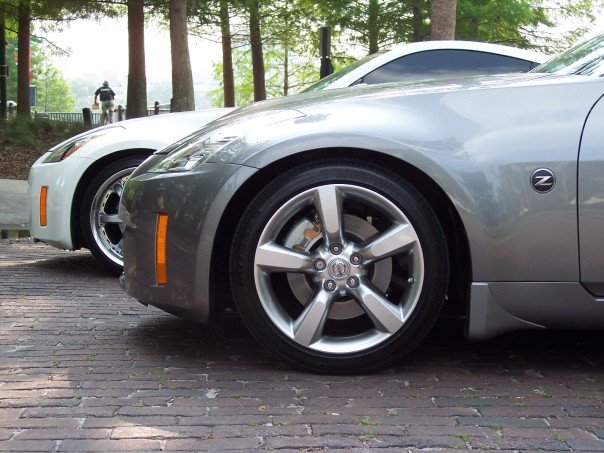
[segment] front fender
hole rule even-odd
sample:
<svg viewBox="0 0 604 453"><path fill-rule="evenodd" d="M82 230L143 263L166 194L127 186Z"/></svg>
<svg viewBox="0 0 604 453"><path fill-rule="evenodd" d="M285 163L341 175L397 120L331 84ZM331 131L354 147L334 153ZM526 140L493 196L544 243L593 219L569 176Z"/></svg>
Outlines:
<svg viewBox="0 0 604 453"><path fill-rule="evenodd" d="M322 150L353 148L365 152L368 161L380 164L380 156L387 155L413 166L432 180L446 193L460 216L468 237L475 281L579 281L576 205L576 162L582 125L589 109L599 94L599 83L545 85L537 89L517 86L512 89L492 89L458 92L445 92L427 96L410 96L399 100L375 99L361 105L338 104L318 110L307 109L305 117L248 134L225 147L211 160L237 163L261 169L292 156L312 152L320 156ZM550 168L557 177L556 189L545 195L535 192L530 185L531 173L542 167Z"/></svg>

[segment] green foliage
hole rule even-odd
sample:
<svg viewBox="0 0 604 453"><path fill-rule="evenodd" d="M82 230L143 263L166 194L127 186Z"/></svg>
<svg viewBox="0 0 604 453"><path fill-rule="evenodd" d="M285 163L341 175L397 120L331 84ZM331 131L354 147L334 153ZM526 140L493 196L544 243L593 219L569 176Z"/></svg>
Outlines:
<svg viewBox="0 0 604 453"><path fill-rule="evenodd" d="M267 98L273 98L295 93L302 91L304 88L317 80L319 72L318 66L312 63L313 58L307 55L302 55L295 53L291 50L287 51L283 46L264 46L264 60L265 66ZM233 61L234 66L236 103L239 107L253 102L254 97L251 58L249 50L240 48L234 51ZM220 87L210 92L210 98L213 106L219 107L223 105L224 95L222 85L222 63L214 65L214 79L220 82ZM287 66L288 70L286 83L286 76L284 72L286 55L288 60Z"/></svg>
<svg viewBox="0 0 604 453"><path fill-rule="evenodd" d="M38 87L38 105L34 108L39 111L53 111L66 112L73 111L75 104L75 100L70 88L64 78L61 72L51 64L45 46L36 43L32 43L31 50L31 71L33 75L32 84ZM9 39L7 47L7 62L9 69L9 76L7 82L7 99L15 101L17 97L17 70L16 57L17 53L16 40Z"/></svg>
<svg viewBox="0 0 604 453"><path fill-rule="evenodd" d="M17 147L35 148L39 140L52 136L55 143L59 142L85 131L88 127L80 123L72 123L56 122L48 120L36 120L28 118L17 117L4 121L0 121L0 142Z"/></svg>
<svg viewBox="0 0 604 453"><path fill-rule="evenodd" d="M94 96L93 94L100 84L95 80L91 80L87 78L79 77L77 78L69 79L69 87L75 99L75 111L81 111L82 108L91 106Z"/></svg>
<svg viewBox="0 0 604 453"><path fill-rule="evenodd" d="M369 53L374 53L380 49L389 47L395 43L412 41L413 35L413 7L417 5L423 12L424 17L427 17L427 2L409 1L404 2L389 0L356 0L352 1L334 0L327 0L324 8L320 9L321 15L328 25L339 28L346 31L344 37L359 45Z"/></svg>
<svg viewBox="0 0 604 453"><path fill-rule="evenodd" d="M456 38L491 42L520 47L539 48L547 52L557 52L567 47L587 31L586 25L593 23L595 19L593 11L596 5L590 0L569 0L561 1L539 0L458 0ZM578 23L583 25L564 32L559 29L555 31L556 26L566 22Z"/></svg>
<svg viewBox="0 0 604 453"><path fill-rule="evenodd" d="M116 14L116 4L121 2L112 0L2 0L0 3L0 14L4 14L9 20L13 20L17 18L19 3L23 1L29 1L31 6L32 20L47 20L64 21L81 18L89 18L101 14Z"/></svg>
<svg viewBox="0 0 604 453"><path fill-rule="evenodd" d="M530 45L528 37L521 34L521 27L535 27L547 23L547 15L545 10L537 5L533 5L531 0L461 0L458 4L456 34L458 39L470 39L526 47Z"/></svg>
<svg viewBox="0 0 604 453"><path fill-rule="evenodd" d="M37 110L41 110L45 112L70 112L74 110L75 104L75 99L62 73L57 68L47 63L39 66L38 72L33 81L37 88L38 97L37 101Z"/></svg>

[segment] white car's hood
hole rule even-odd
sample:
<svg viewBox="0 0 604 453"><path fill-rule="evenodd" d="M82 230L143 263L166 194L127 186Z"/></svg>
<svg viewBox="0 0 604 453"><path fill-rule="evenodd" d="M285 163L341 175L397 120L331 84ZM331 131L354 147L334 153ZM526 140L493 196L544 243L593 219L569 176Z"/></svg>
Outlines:
<svg viewBox="0 0 604 453"><path fill-rule="evenodd" d="M92 141L77 152L76 157L95 160L105 155L129 149L147 150L153 152L199 129L212 121L225 115L235 109L232 108L221 108L196 111L157 115L115 123L95 130L101 131L107 129L108 133Z"/></svg>
<svg viewBox="0 0 604 453"><path fill-rule="evenodd" d="M135 133L142 131L147 134L159 131L163 133L170 133L175 130L187 129L185 134L196 129L201 127L217 118L221 117L235 109L233 108L221 108L217 109L212 109L156 115L152 116L124 121L117 124L130 132ZM179 136L185 135L181 133Z"/></svg>

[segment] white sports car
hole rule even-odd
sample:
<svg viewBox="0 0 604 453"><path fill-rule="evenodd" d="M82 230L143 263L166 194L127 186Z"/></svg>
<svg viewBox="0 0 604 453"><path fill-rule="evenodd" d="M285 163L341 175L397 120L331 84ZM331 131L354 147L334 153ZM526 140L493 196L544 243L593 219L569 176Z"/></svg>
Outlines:
<svg viewBox="0 0 604 453"><path fill-rule="evenodd" d="M29 177L30 229L32 237L56 247L71 250L87 247L108 268L120 272L123 266L119 222L117 211L124 183L135 168L153 152L200 128L209 122L231 111L227 108L163 115L128 121L92 130L61 143L48 151L32 166ZM340 88L354 85L466 75L524 72L546 60L545 56L535 52L492 44L457 41L432 41L398 45L389 51L375 54L321 80L306 90L310 91Z"/></svg>

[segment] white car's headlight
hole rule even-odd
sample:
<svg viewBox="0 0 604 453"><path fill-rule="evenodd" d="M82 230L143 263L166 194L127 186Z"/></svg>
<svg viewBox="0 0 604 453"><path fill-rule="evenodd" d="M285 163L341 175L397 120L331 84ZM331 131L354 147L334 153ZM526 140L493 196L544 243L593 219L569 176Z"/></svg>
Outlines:
<svg viewBox="0 0 604 453"><path fill-rule="evenodd" d="M61 161L72 155L79 150L85 145L96 139L116 130L118 128L123 130L122 126L113 126L97 130L91 131L68 140L50 149L50 154L44 161L44 163L52 163Z"/></svg>
<svg viewBox="0 0 604 453"><path fill-rule="evenodd" d="M243 136L249 131L253 131L259 128L269 127L278 123L304 116L301 112L294 110L281 110L265 113L263 112L257 116L251 116L247 119L231 125L227 125L206 133L203 130L193 134L187 138L156 152L155 154L167 154L165 158L149 169L150 172L164 172L169 171L174 172L191 170L203 162L209 159L212 155L231 142Z"/></svg>

